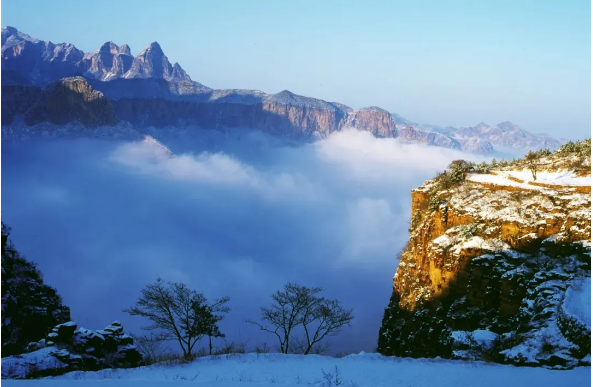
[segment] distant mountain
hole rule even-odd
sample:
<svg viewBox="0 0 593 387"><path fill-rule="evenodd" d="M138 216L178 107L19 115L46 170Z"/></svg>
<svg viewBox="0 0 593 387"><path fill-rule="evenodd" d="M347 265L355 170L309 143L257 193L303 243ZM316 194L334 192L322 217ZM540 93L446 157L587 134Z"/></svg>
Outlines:
<svg viewBox="0 0 593 387"><path fill-rule="evenodd" d="M425 124L420 124L410 121L395 113L391 114L399 129L412 125L419 132L431 132L441 134L459 143L462 150L473 153L486 154L494 152L495 150L508 151L525 151L531 149L555 149L559 147L568 140L559 139L543 134L533 134L508 121L500 123L493 127L482 122L472 127L461 128L447 127Z"/></svg>
<svg viewBox="0 0 593 387"><path fill-rule="evenodd" d="M178 63L171 64L158 43L153 42L134 58L129 46L106 42L97 51L85 53L68 43L55 44L32 38L13 27L3 27L2 32L2 126L13 125L22 121L26 125L35 125L44 122L60 125L78 122L91 127L105 125L112 126L121 121L128 122L136 128L189 127L195 126L209 129L232 128L250 128L287 138L327 136L333 132L350 127L370 132L377 137L398 138L406 142L419 143L483 154L493 153L495 145L516 150L532 147L557 147L561 142L548 137L534 136L519 128L511 127L503 123L494 128L486 127L459 129L417 124L376 106L355 110L343 104L297 95L287 90L274 94L269 94L256 90L215 90L192 80ZM46 89L62 91L49 94ZM8 129L5 133L17 133Z"/></svg>

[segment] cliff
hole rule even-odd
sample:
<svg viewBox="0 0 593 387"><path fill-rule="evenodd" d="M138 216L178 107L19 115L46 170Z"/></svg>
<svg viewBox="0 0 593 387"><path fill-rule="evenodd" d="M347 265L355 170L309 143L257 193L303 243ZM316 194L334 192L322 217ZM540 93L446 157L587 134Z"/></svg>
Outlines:
<svg viewBox="0 0 593 387"><path fill-rule="evenodd" d="M79 123L86 127L111 126L116 124L115 114L111 105L101 92L94 90L83 77L72 77L63 79L49 84L45 89L35 86L18 85L14 84L2 85L2 91L3 97L1 101L2 111L2 125L11 124L17 117L21 117L28 126L44 122L50 122L57 125L62 125L74 122Z"/></svg>
<svg viewBox="0 0 593 387"><path fill-rule="evenodd" d="M540 152L531 160L475 165L460 161L454 162L448 171L412 191L412 209L409 241L401 255L394 281L393 294L386 310L379 336L378 351L386 355L482 359L519 365L541 365L563 368L590 363L590 322L566 311L572 309L566 295L590 281L591 200L590 195L590 139L568 150L564 146L554 153ZM535 169L538 177L534 182L530 169Z"/></svg>

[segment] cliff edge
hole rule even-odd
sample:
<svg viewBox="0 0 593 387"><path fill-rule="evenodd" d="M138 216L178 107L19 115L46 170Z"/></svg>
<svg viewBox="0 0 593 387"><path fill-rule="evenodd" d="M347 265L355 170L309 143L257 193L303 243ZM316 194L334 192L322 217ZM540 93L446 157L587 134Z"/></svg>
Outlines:
<svg viewBox="0 0 593 387"><path fill-rule="evenodd" d="M412 192L412 216L409 242L401 254L390 302L385 311L378 342L378 351L386 355L478 359L511 364L565 368L590 364L590 347L591 185L590 140L575 143L569 142L553 153L546 150L528 154L524 159L475 165L461 160L453 162L448 169Z"/></svg>

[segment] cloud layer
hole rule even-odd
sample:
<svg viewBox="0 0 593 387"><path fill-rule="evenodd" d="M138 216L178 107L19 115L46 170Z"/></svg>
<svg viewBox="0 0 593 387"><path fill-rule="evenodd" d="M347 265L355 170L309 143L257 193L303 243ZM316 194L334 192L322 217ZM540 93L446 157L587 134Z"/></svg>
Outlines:
<svg viewBox="0 0 593 387"><path fill-rule="evenodd" d="M338 337L333 347L337 350L371 351L375 346L382 313L389 299L398 252L405 244L410 213L410 190L446 167L451 160L465 156L450 150L398 143L395 139L377 139L365 132L347 131L313 143L287 146L254 132L231 138L210 133L192 142L170 139L162 140L176 155L171 157L167 149L150 141L132 143L74 140L2 144L2 219L13 227L13 238L18 249L38 264L48 283L56 287L72 310L73 319L85 327L98 329L117 319L129 330L136 330L146 322L126 315L120 310L133 304L142 287L158 278L184 282L211 297L230 296L232 311L221 326L230 339L248 341L248 348L264 341L275 345L275 341L242 321L247 318L257 318L259 307L267 304L271 293L288 281L325 288L327 296L340 298L346 307L354 308L354 325Z"/></svg>

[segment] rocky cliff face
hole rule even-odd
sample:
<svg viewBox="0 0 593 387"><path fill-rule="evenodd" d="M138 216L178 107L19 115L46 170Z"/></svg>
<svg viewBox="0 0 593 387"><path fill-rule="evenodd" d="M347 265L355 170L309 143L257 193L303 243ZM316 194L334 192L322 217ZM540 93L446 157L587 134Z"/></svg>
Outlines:
<svg viewBox="0 0 593 387"><path fill-rule="evenodd" d="M118 47L114 42L107 42L100 47L97 51L85 54L81 66L86 69L84 75L90 78L99 79L105 81L123 77L130 69L134 59L130 52L129 46L125 45Z"/></svg>
<svg viewBox="0 0 593 387"><path fill-rule="evenodd" d="M368 107L350 113L342 124L341 127L353 127L361 130L365 130L371 132L377 137L388 137L392 138L397 136L396 126L390 113L383 109L376 107Z"/></svg>
<svg viewBox="0 0 593 387"><path fill-rule="evenodd" d="M379 337L379 352L388 355L422 357L475 358L520 365L543 365L561 368L590 363L590 323L566 311L572 309L567 298L568 291L579 291L579 286L590 280L591 203L590 198L590 157L557 154L539 159L539 168L550 171L549 175L575 167L575 160L583 166L577 174L581 175L589 168L587 186L578 178L544 184L527 183L513 176L512 166L483 176L453 170L412 191L412 217L409 242L402 254L394 280L393 294L385 313Z"/></svg>
<svg viewBox="0 0 593 387"><path fill-rule="evenodd" d="M116 119L111 105L101 92L95 91L83 77L71 77L49 84L46 90L36 86L10 85L2 85L2 124L7 125L13 122L17 117L21 117L27 125L34 125L46 121L58 125L64 125L75 121L86 127L94 127L106 125L111 126L116 125Z"/></svg>
<svg viewBox="0 0 593 387"><path fill-rule="evenodd" d="M11 71L21 74L23 78L32 80L41 83L81 73L79 62L83 59L84 53L71 44L62 43L56 44L32 38L24 33L20 32L13 27L4 27L2 30L2 50L2 72Z"/></svg>
<svg viewBox="0 0 593 387"><path fill-rule="evenodd" d="M399 128L397 132L397 138L403 141L413 143L420 143L453 149L462 150L461 144L457 141L447 136L434 132L428 132L419 130L413 126L407 125L402 128Z"/></svg>

